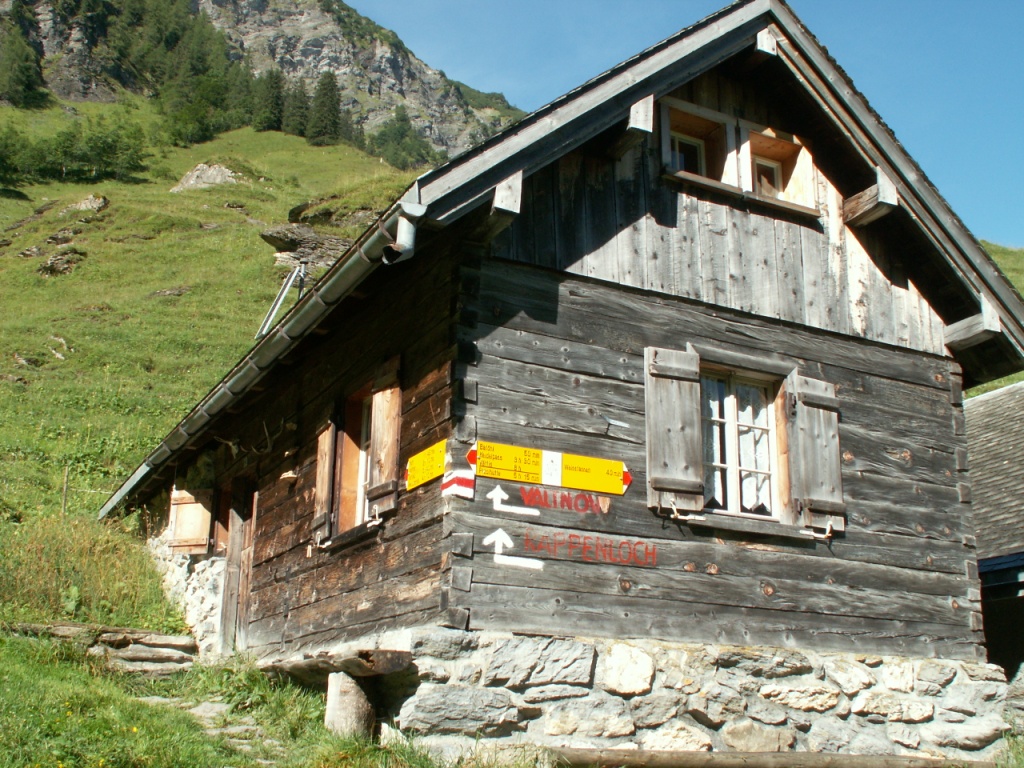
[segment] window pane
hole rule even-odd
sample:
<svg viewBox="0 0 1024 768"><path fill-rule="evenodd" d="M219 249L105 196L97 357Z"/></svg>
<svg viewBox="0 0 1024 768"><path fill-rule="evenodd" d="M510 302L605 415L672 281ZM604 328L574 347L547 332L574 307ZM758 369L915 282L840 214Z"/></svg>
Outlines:
<svg viewBox="0 0 1024 768"><path fill-rule="evenodd" d="M771 497L770 476L766 474L759 474L740 471L741 503L744 512L756 514L771 515Z"/></svg>
<svg viewBox="0 0 1024 768"><path fill-rule="evenodd" d="M725 419L724 407L726 396L726 380L704 375L701 378L702 418Z"/></svg>
<svg viewBox="0 0 1024 768"><path fill-rule="evenodd" d="M726 456L726 429L725 416L726 380L703 375L701 379L703 461L705 493L705 506L723 509L727 507Z"/></svg>
<svg viewBox="0 0 1024 768"><path fill-rule="evenodd" d="M767 388L761 385L739 382L736 386L736 392L738 416L738 424L743 425L749 425L767 428L768 424L768 415L767 411L768 401Z"/></svg>

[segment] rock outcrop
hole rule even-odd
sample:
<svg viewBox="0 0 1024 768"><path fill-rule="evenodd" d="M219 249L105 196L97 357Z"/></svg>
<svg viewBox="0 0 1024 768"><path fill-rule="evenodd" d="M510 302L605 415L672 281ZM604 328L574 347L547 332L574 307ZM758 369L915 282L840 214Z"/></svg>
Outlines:
<svg viewBox="0 0 1024 768"><path fill-rule="evenodd" d="M345 33L334 16L323 11L317 0L302 0L286 3L269 3L264 0L199 0L198 6L238 49L248 57L257 73L276 65L290 81L301 77L311 94L320 74L330 71L337 75L343 107L350 110L369 135L391 118L397 105L404 105L415 127L435 148L453 155L465 150L502 125L495 110L473 110L455 85L444 74L421 61L391 33L354 36Z"/></svg>

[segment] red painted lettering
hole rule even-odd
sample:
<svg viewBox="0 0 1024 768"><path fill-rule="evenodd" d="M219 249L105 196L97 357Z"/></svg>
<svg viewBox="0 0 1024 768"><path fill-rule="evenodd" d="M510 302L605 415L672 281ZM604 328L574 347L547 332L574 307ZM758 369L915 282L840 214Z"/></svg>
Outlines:
<svg viewBox="0 0 1024 768"><path fill-rule="evenodd" d="M572 509L573 499L573 494L566 492L562 492L560 496L560 509Z"/></svg>
<svg viewBox="0 0 1024 768"><path fill-rule="evenodd" d="M568 556L573 557L575 553L579 552L581 549L581 538L579 534L570 534L568 537Z"/></svg>
<svg viewBox="0 0 1024 768"><path fill-rule="evenodd" d="M566 538L565 534L560 532L553 533L554 549L553 555L558 556L560 548L566 546Z"/></svg>
<svg viewBox="0 0 1024 768"><path fill-rule="evenodd" d="M594 562L595 546L594 537L588 536L583 537L583 543L582 560L586 562Z"/></svg>

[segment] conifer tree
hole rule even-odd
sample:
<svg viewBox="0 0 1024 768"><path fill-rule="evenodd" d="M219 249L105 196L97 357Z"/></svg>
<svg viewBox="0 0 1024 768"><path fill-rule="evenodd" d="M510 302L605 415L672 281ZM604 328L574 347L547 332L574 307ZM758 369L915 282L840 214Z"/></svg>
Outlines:
<svg viewBox="0 0 1024 768"><path fill-rule="evenodd" d="M43 84L37 54L28 43L18 26L10 25L0 31L0 99L5 99L15 106L25 106L31 99L37 88Z"/></svg>
<svg viewBox="0 0 1024 768"><path fill-rule="evenodd" d="M282 121L282 129L285 133L298 136L304 136L309 118L309 98L304 82L300 77L291 87L287 89L284 101Z"/></svg>
<svg viewBox="0 0 1024 768"><path fill-rule="evenodd" d="M314 145L323 145L337 143L340 137L340 95L336 78L333 72L325 72L319 78L311 105L309 119L306 130L306 137L308 142Z"/></svg>
<svg viewBox="0 0 1024 768"><path fill-rule="evenodd" d="M257 77L253 91L253 106L252 127L257 131L281 130L284 107L284 79L280 70L273 68Z"/></svg>

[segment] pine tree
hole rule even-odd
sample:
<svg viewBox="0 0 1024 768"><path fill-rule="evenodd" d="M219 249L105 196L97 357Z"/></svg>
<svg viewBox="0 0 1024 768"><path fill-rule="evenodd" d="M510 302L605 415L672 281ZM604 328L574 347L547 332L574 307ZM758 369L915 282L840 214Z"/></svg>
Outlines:
<svg viewBox="0 0 1024 768"><path fill-rule="evenodd" d="M0 31L0 99L4 99L16 106L25 106L35 94L36 89L42 85L42 78L37 54L27 42L19 27L12 25Z"/></svg>
<svg viewBox="0 0 1024 768"><path fill-rule="evenodd" d="M340 137L340 96L336 78L333 72L325 72L319 78L311 105L309 119L306 130L306 138L309 143L315 145L323 145L337 143Z"/></svg>
<svg viewBox="0 0 1024 768"><path fill-rule="evenodd" d="M298 136L304 136L309 118L310 107L308 94L305 87L304 81L300 78L287 90L284 101L282 120L282 129L285 133Z"/></svg>
<svg viewBox="0 0 1024 768"><path fill-rule="evenodd" d="M252 127L257 131L281 130L284 107L284 79L280 70L273 68L264 73L256 79L253 91L253 106Z"/></svg>

